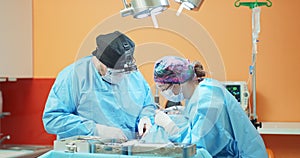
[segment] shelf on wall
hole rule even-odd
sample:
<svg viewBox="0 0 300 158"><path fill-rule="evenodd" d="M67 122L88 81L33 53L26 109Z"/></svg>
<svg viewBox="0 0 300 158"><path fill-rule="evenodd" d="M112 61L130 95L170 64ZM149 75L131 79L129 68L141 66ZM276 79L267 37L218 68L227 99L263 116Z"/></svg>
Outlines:
<svg viewBox="0 0 300 158"><path fill-rule="evenodd" d="M300 122L262 122L262 128L258 128L258 130L260 134L274 134L291 135L300 135Z"/></svg>

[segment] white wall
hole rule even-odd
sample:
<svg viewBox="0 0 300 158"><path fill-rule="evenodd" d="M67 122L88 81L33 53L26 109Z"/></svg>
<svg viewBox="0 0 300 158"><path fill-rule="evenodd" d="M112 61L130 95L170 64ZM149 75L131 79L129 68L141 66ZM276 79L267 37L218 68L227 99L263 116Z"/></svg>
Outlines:
<svg viewBox="0 0 300 158"><path fill-rule="evenodd" d="M33 67L32 36L32 0L0 0L0 77L19 78L27 78L33 76Z"/></svg>

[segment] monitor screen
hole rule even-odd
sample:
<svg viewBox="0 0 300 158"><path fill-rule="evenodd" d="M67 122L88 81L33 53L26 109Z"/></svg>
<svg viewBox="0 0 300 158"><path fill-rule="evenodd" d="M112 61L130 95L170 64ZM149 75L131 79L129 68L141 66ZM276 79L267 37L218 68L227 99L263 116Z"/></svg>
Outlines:
<svg viewBox="0 0 300 158"><path fill-rule="evenodd" d="M239 103L241 100L241 89L240 85L226 85L226 88L237 100Z"/></svg>

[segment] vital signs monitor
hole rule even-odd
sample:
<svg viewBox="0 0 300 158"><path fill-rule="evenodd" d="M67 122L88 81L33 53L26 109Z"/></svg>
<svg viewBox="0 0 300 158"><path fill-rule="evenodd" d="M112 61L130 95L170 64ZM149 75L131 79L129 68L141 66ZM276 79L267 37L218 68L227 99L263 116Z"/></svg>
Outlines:
<svg viewBox="0 0 300 158"><path fill-rule="evenodd" d="M248 106L248 102L249 96L248 88L246 82L242 81L224 81L226 82L222 82L225 87L237 100L240 104L243 109L244 110L246 111Z"/></svg>

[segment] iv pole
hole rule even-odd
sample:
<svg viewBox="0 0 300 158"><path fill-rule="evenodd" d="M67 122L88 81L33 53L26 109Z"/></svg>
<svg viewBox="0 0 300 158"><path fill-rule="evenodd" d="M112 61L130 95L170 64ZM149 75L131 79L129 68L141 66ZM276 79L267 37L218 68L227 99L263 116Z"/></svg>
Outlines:
<svg viewBox="0 0 300 158"><path fill-rule="evenodd" d="M260 17L260 8L256 8L260 6L265 6L270 7L272 6L272 2L269 0L266 1L268 2L258 2L257 0L254 2L238 2L241 0L236 0L234 6L235 4L235 7L245 6L249 7L252 11L252 64L250 67L250 74L252 77L252 107L253 109L251 114L250 112L250 117L251 121L255 127L255 128L259 127L261 128L262 127L262 123L261 122L257 122L256 105L256 59L257 49L258 35L260 31L260 21L259 23Z"/></svg>

